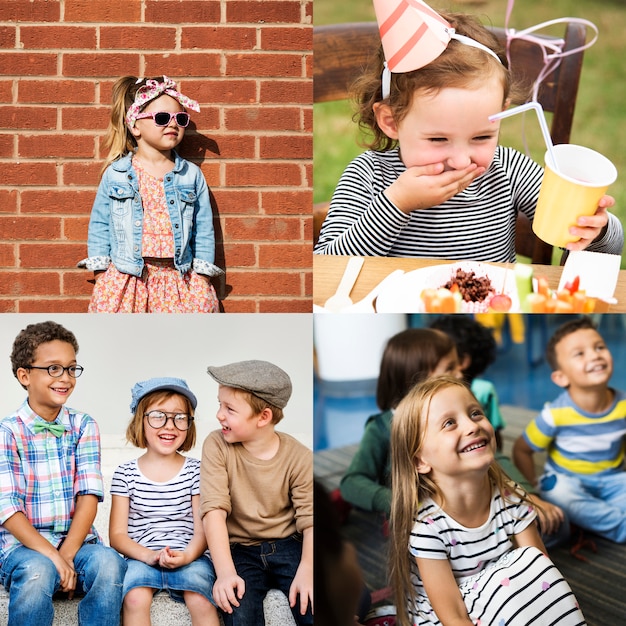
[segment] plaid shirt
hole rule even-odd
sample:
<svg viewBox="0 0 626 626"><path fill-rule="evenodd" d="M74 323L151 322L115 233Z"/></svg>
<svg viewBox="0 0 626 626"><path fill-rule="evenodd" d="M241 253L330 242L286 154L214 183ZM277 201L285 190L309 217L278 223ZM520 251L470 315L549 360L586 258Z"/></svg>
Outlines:
<svg viewBox="0 0 626 626"><path fill-rule="evenodd" d="M55 421L65 426L65 433L59 438L47 431L34 434L34 422L42 420L25 401L15 414L7 417L0 422L0 524L4 522L17 512L22 512L38 532L54 546L58 547L67 534L73 517L77 495L95 494L99 501L103 500L104 492L100 461L100 442L98 426L90 416L64 406ZM10 532L0 526L0 562L4 561L9 552L20 544ZM101 540L93 525L85 540Z"/></svg>

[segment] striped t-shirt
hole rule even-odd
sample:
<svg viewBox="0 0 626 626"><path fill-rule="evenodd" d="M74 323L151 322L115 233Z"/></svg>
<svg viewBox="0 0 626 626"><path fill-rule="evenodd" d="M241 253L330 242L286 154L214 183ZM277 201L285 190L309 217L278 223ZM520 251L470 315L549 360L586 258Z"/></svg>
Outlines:
<svg viewBox="0 0 626 626"><path fill-rule="evenodd" d="M506 501L494 485L489 517L482 526L475 528L464 527L449 516L430 499L425 500L419 510L409 541L409 551L412 556L427 559L449 560L455 579L459 585L467 578L477 574L514 548L511 537L523 531L537 517L534 509L512 494L506 497L512 501ZM418 594L425 595L425 591L415 563L412 559L412 579Z"/></svg>
<svg viewBox="0 0 626 626"><path fill-rule="evenodd" d="M575 405L568 392L564 390L554 402L546 404L541 412L527 427L523 437L534 451L548 450L546 466L554 470L576 475L620 471L624 458L624 437L626 433L626 395L620 391L615 391L614 403L603 413L588 413Z"/></svg>
<svg viewBox="0 0 626 626"><path fill-rule="evenodd" d="M543 175L543 167L513 148L498 146L488 170L476 179L463 191L440 205L406 214L397 208L383 193L406 169L397 148L386 152L367 151L352 161L344 172L333 195L327 217L323 224L315 252L321 254L403 257L420 257L497 262L515 262L515 225L518 212L526 214L532 222ZM620 254L623 243L623 230L618 219L609 213L609 224L605 236L587 248L591 251Z"/></svg>
<svg viewBox="0 0 626 626"><path fill-rule="evenodd" d="M177 476L164 483L151 480L143 475L135 459L118 466L112 478L111 494L129 498L128 536L140 545L153 550L160 550L167 546L175 550L184 550L193 536L194 528L191 497L199 494L200 468L200 460L187 457L183 466Z"/></svg>

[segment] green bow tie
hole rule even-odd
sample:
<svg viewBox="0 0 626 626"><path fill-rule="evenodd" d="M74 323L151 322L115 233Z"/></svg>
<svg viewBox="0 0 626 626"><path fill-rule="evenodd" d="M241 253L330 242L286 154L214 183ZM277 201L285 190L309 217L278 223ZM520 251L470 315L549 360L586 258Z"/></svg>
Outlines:
<svg viewBox="0 0 626 626"><path fill-rule="evenodd" d="M63 424L47 422L48 421L38 421L34 423L34 432L37 434L42 432L46 430L49 431L57 437L61 437L65 431L65 427Z"/></svg>

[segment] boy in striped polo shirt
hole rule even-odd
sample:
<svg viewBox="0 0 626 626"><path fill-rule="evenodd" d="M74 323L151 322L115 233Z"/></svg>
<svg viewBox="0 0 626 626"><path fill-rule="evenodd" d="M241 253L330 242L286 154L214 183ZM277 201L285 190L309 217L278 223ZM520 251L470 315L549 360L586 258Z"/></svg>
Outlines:
<svg viewBox="0 0 626 626"><path fill-rule="evenodd" d="M623 469L626 427L626 394L609 386L613 365L611 353L591 320L584 317L571 320L559 327L548 342L546 357L552 369L551 380L564 390L553 402L546 404L541 412L528 426L514 444L513 455L515 463L530 482L538 486L542 498L562 508L574 524L619 543L626 543L626 474ZM533 453L543 450L548 453L543 475L537 480L534 468Z"/></svg>

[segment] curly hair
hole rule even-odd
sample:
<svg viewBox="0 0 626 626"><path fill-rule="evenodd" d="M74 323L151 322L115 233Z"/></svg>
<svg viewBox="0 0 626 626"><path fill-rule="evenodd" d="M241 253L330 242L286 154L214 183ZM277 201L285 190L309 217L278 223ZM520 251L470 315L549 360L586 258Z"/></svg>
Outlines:
<svg viewBox="0 0 626 626"><path fill-rule="evenodd" d="M46 321L47 322L34 323L27 326L19 333L14 341L10 357L13 374L17 379L17 370L20 368L25 368L31 365L35 359L35 353L38 347L42 344L57 340L65 342L71 345L77 354L79 349L78 343L74 334L61 325L52 321Z"/></svg>
<svg viewBox="0 0 626 626"><path fill-rule="evenodd" d="M469 366L463 372L464 378L469 383L484 372L496 359L496 350L497 346L492 331L468 315L456 314L452 315L443 315L434 320L429 327L444 332L454 340L460 361L463 361L464 356L469 356L471 361Z"/></svg>
<svg viewBox="0 0 626 626"><path fill-rule="evenodd" d="M392 74L389 96L383 101L382 94L381 76L385 60L381 44L376 56L362 75L354 81L351 88L352 96L357 108L354 118L366 135L374 135L363 142L365 147L379 151L386 151L395 147L398 141L387 137L377 123L374 108L375 103L388 104L391 108L395 122L400 123L408 113L415 94L436 94L444 88L471 88L482 85L491 75L497 75L502 82L503 92L503 106L509 97L524 101L522 86L513 82L505 52L495 35L491 32L475 17L465 14L440 12L441 16L448 21L458 34L472 38L494 51L500 60L500 63L485 51L452 39L442 54L424 67L410 72Z"/></svg>

